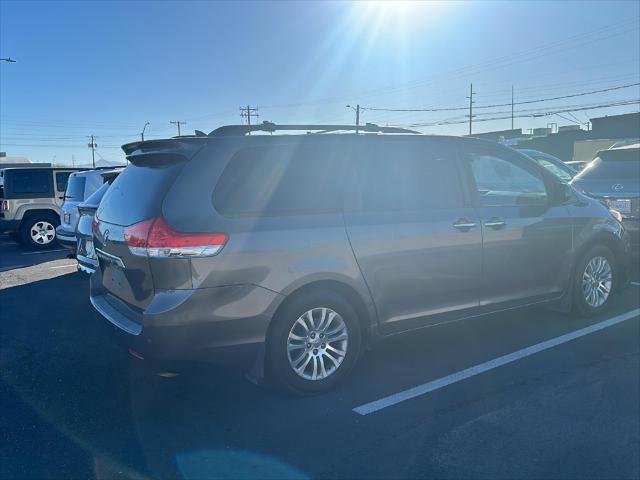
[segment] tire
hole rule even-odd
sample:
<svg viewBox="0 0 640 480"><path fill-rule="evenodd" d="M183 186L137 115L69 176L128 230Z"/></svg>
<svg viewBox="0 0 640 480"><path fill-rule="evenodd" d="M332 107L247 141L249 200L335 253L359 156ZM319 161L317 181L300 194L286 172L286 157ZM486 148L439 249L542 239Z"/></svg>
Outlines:
<svg viewBox="0 0 640 480"><path fill-rule="evenodd" d="M572 281L573 295L573 304L572 313L577 316L588 317L600 314L606 310L610 303L612 293L617 286L617 272L615 258L611 250L602 245L597 245L588 249L577 262ZM591 289L585 282L593 281ZM588 294L593 291L597 292L593 296ZM605 259L605 263L597 259ZM595 298L601 295L605 298Z"/></svg>
<svg viewBox="0 0 640 480"><path fill-rule="evenodd" d="M355 309L339 294L330 291L302 293L285 304L276 315L268 336L266 347L266 365L268 379L281 389L297 395L308 395L321 393L332 389L347 377L355 365L360 355L362 340L360 324ZM312 329L309 311L313 322ZM298 372L294 369L294 365L298 367ZM304 363L307 367L301 368Z"/></svg>
<svg viewBox="0 0 640 480"><path fill-rule="evenodd" d="M44 214L33 214L23 218L20 228L20 235L22 243L26 246L35 249L43 249L50 248L57 243L55 228L59 225L59 220L55 215L43 213Z"/></svg>

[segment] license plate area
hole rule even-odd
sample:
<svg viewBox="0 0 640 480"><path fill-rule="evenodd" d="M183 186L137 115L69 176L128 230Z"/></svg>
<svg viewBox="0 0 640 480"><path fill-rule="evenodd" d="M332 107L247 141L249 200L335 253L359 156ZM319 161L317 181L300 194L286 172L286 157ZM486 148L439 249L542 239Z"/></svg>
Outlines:
<svg viewBox="0 0 640 480"><path fill-rule="evenodd" d="M96 257L94 246L92 240L86 240L84 243L84 252L86 257L93 259L97 258Z"/></svg>
<svg viewBox="0 0 640 480"><path fill-rule="evenodd" d="M631 213L631 203L630 199L607 199L606 202L608 207L621 213L625 213L626 214Z"/></svg>

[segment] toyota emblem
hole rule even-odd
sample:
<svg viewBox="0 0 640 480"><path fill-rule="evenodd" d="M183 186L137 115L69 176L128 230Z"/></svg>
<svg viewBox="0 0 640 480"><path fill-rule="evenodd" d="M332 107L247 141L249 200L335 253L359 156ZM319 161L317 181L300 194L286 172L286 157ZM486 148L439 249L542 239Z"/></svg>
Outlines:
<svg viewBox="0 0 640 480"><path fill-rule="evenodd" d="M612 186L612 190L617 191L619 191L623 189L624 188L622 184L617 183L613 185Z"/></svg>

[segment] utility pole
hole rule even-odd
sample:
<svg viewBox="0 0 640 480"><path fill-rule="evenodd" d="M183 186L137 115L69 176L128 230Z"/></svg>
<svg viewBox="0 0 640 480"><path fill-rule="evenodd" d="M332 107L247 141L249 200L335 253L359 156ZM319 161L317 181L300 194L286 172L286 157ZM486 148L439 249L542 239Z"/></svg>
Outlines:
<svg viewBox="0 0 640 480"><path fill-rule="evenodd" d="M146 122L141 133L141 141L144 141L144 134L147 126L150 125L150 122Z"/></svg>
<svg viewBox="0 0 640 480"><path fill-rule="evenodd" d="M511 95L511 130L515 129L514 128L514 87L512 84Z"/></svg>
<svg viewBox="0 0 640 480"><path fill-rule="evenodd" d="M95 168L95 149L97 148L97 144L95 143L95 139L94 134L87 138L89 138L91 139L90 144L89 142L88 146L92 151L92 163L94 170Z"/></svg>
<svg viewBox="0 0 640 480"><path fill-rule="evenodd" d="M473 100L473 95L476 93L473 91L473 87L471 83L470 88L470 95L465 98L469 98L469 116L468 114L469 120L469 136L473 135L472 134L472 128L473 108L473 103L475 103Z"/></svg>
<svg viewBox="0 0 640 480"><path fill-rule="evenodd" d="M251 117L255 117L257 119L259 116L257 107L250 107L250 105L245 106L247 107L240 107L240 114L241 118L245 119L246 118L247 125L251 126Z"/></svg>
<svg viewBox="0 0 640 480"><path fill-rule="evenodd" d="M177 126L178 134L178 136L181 136L181 125L186 125L186 121L170 121L169 123Z"/></svg>
<svg viewBox="0 0 640 480"><path fill-rule="evenodd" d="M346 105L347 108L349 108L353 109L356 114L356 123L355 121L356 128L355 133L357 134L359 133L360 117L360 106L358 103L355 108L350 105Z"/></svg>

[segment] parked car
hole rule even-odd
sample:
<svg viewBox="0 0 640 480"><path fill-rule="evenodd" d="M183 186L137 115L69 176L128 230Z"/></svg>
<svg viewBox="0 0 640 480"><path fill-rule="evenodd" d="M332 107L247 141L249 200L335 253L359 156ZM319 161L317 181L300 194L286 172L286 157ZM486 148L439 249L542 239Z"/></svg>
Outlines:
<svg viewBox="0 0 640 480"><path fill-rule="evenodd" d="M100 172L103 182L99 188L83 202L77 206L79 218L74 234L77 241L77 250L76 255L78 270L89 274L93 273L97 267L97 259L93 245L92 230L92 226L95 213L104 195L111 184L123 169L119 168Z"/></svg>
<svg viewBox="0 0 640 480"><path fill-rule="evenodd" d="M134 356L154 361L191 358L223 358L233 352L234 365L251 358L254 374L265 362L266 378L295 393L316 393L333 387L348 375L365 347L391 335L522 306L545 303L584 316L601 313L609 305L612 293L626 285L627 243L622 226L601 203L576 191L528 157L496 143L472 138L388 134L404 130L367 124L359 130L371 134L244 135L251 131L313 130L346 130L348 126L279 126L270 123L254 126L225 126L205 135L133 143L123 146L130 164L104 195L96 215L92 236L99 266L91 277L90 299L96 310L115 326L114 330Z"/></svg>
<svg viewBox="0 0 640 480"><path fill-rule="evenodd" d="M104 179L102 175L103 169L97 169L72 173L69 177L64 196L64 202L61 208L59 223L56 229L56 234L59 243L70 250L75 253L77 245L76 233L75 232L79 217L77 208L79 204L85 200L95 192L100 186L104 184Z"/></svg>
<svg viewBox="0 0 640 480"><path fill-rule="evenodd" d="M624 226L629 232L634 251L638 251L640 247L640 144L636 143L600 151L595 159L574 178L572 183L575 187L591 196L600 200L610 208L619 212Z"/></svg>
<svg viewBox="0 0 640 480"><path fill-rule="evenodd" d="M30 168L9 168L3 170L4 181L0 209L0 232L9 232L19 241L30 247L39 249L49 247L56 242L56 227L59 223L61 208L68 179L71 174L80 169L66 168Z"/></svg>
<svg viewBox="0 0 640 480"><path fill-rule="evenodd" d="M518 151L528 156L562 180L568 183L577 173L577 171L560 159L547 153L529 149L518 149Z"/></svg>

